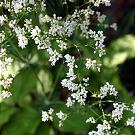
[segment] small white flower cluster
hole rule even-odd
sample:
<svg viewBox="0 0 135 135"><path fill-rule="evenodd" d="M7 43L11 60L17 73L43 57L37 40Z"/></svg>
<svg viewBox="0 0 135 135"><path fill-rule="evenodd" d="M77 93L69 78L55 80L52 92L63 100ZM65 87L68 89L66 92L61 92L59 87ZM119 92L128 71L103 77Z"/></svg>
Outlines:
<svg viewBox="0 0 135 135"><path fill-rule="evenodd" d="M107 82L106 83L106 84L100 88L100 94L99 92L98 97L102 99L107 96L107 94L115 96L117 96L118 92L116 90L113 85L112 85Z"/></svg>
<svg viewBox="0 0 135 135"><path fill-rule="evenodd" d="M103 44L105 37L103 34L103 31L99 31L97 32L91 29L89 29L90 24L90 17L95 14L98 14L98 18L100 22L104 20L105 18L105 16L104 15L100 15L100 14L98 11L97 13L94 11L88 6L88 8L86 9L79 10L75 10L75 12L71 15L66 18L67 19L63 19L60 17L56 17L55 13L52 18L47 15L44 16L42 15L39 16L41 23L50 23L49 31L45 33L49 36L57 37L55 36L63 37L63 36L67 38L70 37L74 34L74 31L78 30L80 27L81 32L80 35L83 35L86 39L90 38L94 39L95 43L95 46L91 48L95 48L94 53L98 52L100 57L105 54L105 48L104 50L105 45Z"/></svg>
<svg viewBox="0 0 135 135"><path fill-rule="evenodd" d="M23 49L24 47L25 49L28 44L28 38L26 37L26 33L24 27L22 28L18 26L16 26L16 20L11 20L9 23L9 25L13 30L16 34L18 41L18 46L22 48Z"/></svg>
<svg viewBox="0 0 135 135"><path fill-rule="evenodd" d="M127 109L126 105L123 103L113 103L114 108L115 108L112 112L112 119L113 119L115 123L122 119L123 115L123 111Z"/></svg>
<svg viewBox="0 0 135 135"><path fill-rule="evenodd" d="M111 5L111 1L110 3L111 0L89 0L90 2L94 4L95 7L99 7L102 3L103 4L106 6L110 6Z"/></svg>
<svg viewBox="0 0 135 135"><path fill-rule="evenodd" d="M24 22L24 26L26 30L27 30L30 34L33 26L32 25L32 19L25 19Z"/></svg>
<svg viewBox="0 0 135 135"><path fill-rule="evenodd" d="M23 0L19 1L21 0L13 0L12 3L12 7L14 12L17 13L22 12L23 7L25 3L25 1Z"/></svg>
<svg viewBox="0 0 135 135"><path fill-rule="evenodd" d="M131 110L134 114L135 112L135 101L132 105L132 108Z"/></svg>
<svg viewBox="0 0 135 135"><path fill-rule="evenodd" d="M88 91L86 89L82 84L79 84L78 87L77 91L72 93L71 96L71 97L79 103L81 104L79 105L85 105L85 103L87 96Z"/></svg>
<svg viewBox="0 0 135 135"><path fill-rule="evenodd" d="M61 110L60 112L55 114L58 116L59 120L59 126L60 128L63 124L63 123L67 118L67 114L64 114Z"/></svg>
<svg viewBox="0 0 135 135"><path fill-rule="evenodd" d="M75 60L74 56L69 56L71 55L67 54L63 57L67 60L64 61L67 63L68 70L67 74L67 78L71 78L69 79L72 80L76 79L76 76L74 72L74 68L76 67L77 69L77 65L75 65Z"/></svg>
<svg viewBox="0 0 135 135"><path fill-rule="evenodd" d="M48 111L49 112L43 111L42 112L42 121L44 122L49 121L53 121L53 119L52 115L54 111L51 107Z"/></svg>
<svg viewBox="0 0 135 135"><path fill-rule="evenodd" d="M0 97L3 99L8 98L12 95L11 92L3 90L2 91L1 93L0 91Z"/></svg>
<svg viewBox="0 0 135 135"><path fill-rule="evenodd" d="M77 25L77 21L76 20L68 19L64 22L64 27L66 35L69 37L72 35L75 30L75 29Z"/></svg>
<svg viewBox="0 0 135 135"><path fill-rule="evenodd" d="M13 61L14 60L10 57L7 57L6 50L2 48L0 48L0 76L4 75L4 73L7 69L9 65L10 66Z"/></svg>
<svg viewBox="0 0 135 135"><path fill-rule="evenodd" d="M0 50L0 86L3 86L4 89L9 89L10 86L13 80L14 75L13 77L13 75L8 73L7 71L9 67L13 61L14 60L10 57L7 57L6 50L2 48ZM0 97L5 98L9 98L7 97L11 96L11 93L7 91L3 90L2 91L0 95Z"/></svg>
<svg viewBox="0 0 135 135"><path fill-rule="evenodd" d="M80 28L82 32L83 38L84 36L87 40L89 37L88 31L90 23L89 19L87 19L83 21L81 25L80 23Z"/></svg>
<svg viewBox="0 0 135 135"><path fill-rule="evenodd" d="M67 78L69 79L63 79L61 82L62 86L68 88L68 90L72 92L77 90L78 89L78 85L76 83L72 82L76 77L76 75L74 73L75 62L75 58L71 56L68 54L67 54L64 56L66 60L64 61L68 64L67 65L69 68L67 75ZM71 98L70 96L67 100L67 105L66 103L67 107L69 107L73 105L75 101L71 99Z"/></svg>
<svg viewBox="0 0 135 135"><path fill-rule="evenodd" d="M110 28L115 29L113 30L117 31L117 25L118 24L114 23L110 25Z"/></svg>
<svg viewBox="0 0 135 135"><path fill-rule="evenodd" d="M111 130L111 126L109 122L105 120L104 119L103 124L98 124L97 127L98 130L96 131L92 131L87 134L89 135L111 135L111 131L109 130Z"/></svg>
<svg viewBox="0 0 135 135"><path fill-rule="evenodd" d="M102 14L102 16L100 12L96 12L97 16L97 20L101 23L103 23L105 21L106 17L106 15Z"/></svg>
<svg viewBox="0 0 135 135"><path fill-rule="evenodd" d="M93 68L92 69L98 68L97 69L100 73L100 70L101 64L97 64L97 61L95 60L93 60L89 58L86 59L86 64L85 65L87 69Z"/></svg>
<svg viewBox="0 0 135 135"><path fill-rule="evenodd" d="M78 89L78 85L75 83L71 81L73 80L67 79L63 79L61 82L62 86L66 88L68 88L68 90L70 90L72 92L77 90Z"/></svg>
<svg viewBox="0 0 135 135"><path fill-rule="evenodd" d="M40 35L41 31L39 27L37 26L35 26L35 27L31 29L31 36L33 40L34 38L35 44L39 44L40 42Z"/></svg>
<svg viewBox="0 0 135 135"><path fill-rule="evenodd" d="M128 118L127 122L127 126L133 126L135 129L135 117L130 117L132 118Z"/></svg>
<svg viewBox="0 0 135 135"><path fill-rule="evenodd" d="M87 83L89 79L90 78L85 79L85 78L83 79L84 83L82 86L82 84L78 84L73 82L76 78L76 76L74 72L74 68L75 68L79 67L75 64L75 59L74 57L69 55L70 54L67 54L64 56L66 60L65 61L67 64L68 69L69 67L67 75L67 79L63 79L61 82L62 86L68 88L68 90L72 92L71 95L72 96L67 99L67 105L66 103L67 107L68 107L72 106L76 100L79 104L80 102L80 105L85 105L85 103L87 96L88 91L87 91L85 87L88 85Z"/></svg>
<svg viewBox="0 0 135 135"><path fill-rule="evenodd" d="M53 121L53 117L54 109L50 108L47 113L47 111L42 111L42 121L45 122L49 121ZM63 123L67 118L67 114L66 114L61 111L57 113L56 114L57 118L58 116L59 122L59 126L60 128L63 124Z"/></svg>
<svg viewBox="0 0 135 135"><path fill-rule="evenodd" d="M67 48L67 43L61 40L56 40L57 44L58 42L58 46L59 46L61 51L68 49Z"/></svg>
<svg viewBox="0 0 135 135"><path fill-rule="evenodd" d="M11 85L14 78L14 76L10 76L12 75L8 76L5 77L4 75L3 78L0 79L0 86L3 86L5 90L6 89L9 89L10 85Z"/></svg>
<svg viewBox="0 0 135 135"><path fill-rule="evenodd" d="M5 2L0 2L0 8L3 7L4 3Z"/></svg>
<svg viewBox="0 0 135 135"><path fill-rule="evenodd" d="M0 33L0 43L2 43L5 39L5 33L6 32L2 31Z"/></svg>
<svg viewBox="0 0 135 135"><path fill-rule="evenodd" d="M86 123L91 123L95 124L96 122L95 118L93 117L89 117L86 121Z"/></svg>
<svg viewBox="0 0 135 135"><path fill-rule="evenodd" d="M50 56L49 61L50 61L52 66L54 66L57 60L58 61L61 57L62 59L62 55L60 53L59 54L55 48L54 51L52 47L51 49L51 43L49 37L47 37L44 39L41 35L41 29L37 26L33 27L32 25L32 21L27 19L26 21L25 19L25 23L24 25L28 32L30 32L31 36L31 37L34 41L37 46L38 51L39 50L43 49L42 50L46 49L46 50ZM59 46L60 46L62 50L62 46L64 50L65 46L64 42L63 42L59 40L56 41L59 42Z"/></svg>
<svg viewBox="0 0 135 135"><path fill-rule="evenodd" d="M24 47L25 49L28 44L28 40L26 36L25 35L25 30L23 28L17 27L16 26L15 31L16 35L18 39L18 46L22 48L23 49Z"/></svg>
<svg viewBox="0 0 135 135"><path fill-rule="evenodd" d="M0 26L4 26L3 25L8 19L6 15L0 15Z"/></svg>
<svg viewBox="0 0 135 135"><path fill-rule="evenodd" d="M63 87L67 87L68 89L68 90L72 91L71 95L72 96L67 99L67 104L66 102L67 107L69 107L73 105L76 100L77 102L81 104L79 105L85 105L85 103L87 96L87 94L88 90L87 92L85 88L82 84L78 84L74 83L70 80L64 79L61 83Z"/></svg>
<svg viewBox="0 0 135 135"><path fill-rule="evenodd" d="M57 60L58 61L61 57L62 59L62 55L55 50L53 50L53 49L49 47L47 50L47 52L48 52L50 56L49 61L50 61L52 66L54 66Z"/></svg>
<svg viewBox="0 0 135 135"><path fill-rule="evenodd" d="M39 17L39 21L41 24L46 23L52 22L51 21L51 17L47 15L40 14Z"/></svg>
<svg viewBox="0 0 135 135"><path fill-rule="evenodd" d="M99 56L100 57L101 57L105 54L105 50L104 49L105 45L103 43L106 37L103 35L103 31L99 31L96 33L97 32L90 29L88 32L88 34L89 34L91 38L93 38L96 43L95 42L95 47L96 47L94 52L95 54L98 50Z"/></svg>
<svg viewBox="0 0 135 135"><path fill-rule="evenodd" d="M63 17L56 17L55 13L53 16L53 18L50 23L51 27L50 25L49 32L48 31L49 35L51 35L55 37L56 36L62 37L60 36L64 35L64 30L62 26L61 24L60 26L60 22L62 18Z"/></svg>
<svg viewBox="0 0 135 135"><path fill-rule="evenodd" d="M35 1L33 0L13 0L11 4L11 7L10 6L9 11L10 9L11 8L11 11L16 13L17 14L23 11L26 11L24 12L29 11L27 12L31 11L31 6L30 8L29 3L30 5L34 5L35 3ZM7 7L9 7L8 4Z"/></svg>
<svg viewBox="0 0 135 135"><path fill-rule="evenodd" d="M75 102L75 100L72 100L71 97L68 97L66 105L68 107L74 106L73 105Z"/></svg>

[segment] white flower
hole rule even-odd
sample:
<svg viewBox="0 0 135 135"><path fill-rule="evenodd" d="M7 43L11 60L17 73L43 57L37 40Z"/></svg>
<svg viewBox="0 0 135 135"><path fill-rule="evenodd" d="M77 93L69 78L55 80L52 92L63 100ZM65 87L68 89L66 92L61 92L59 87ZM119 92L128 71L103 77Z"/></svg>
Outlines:
<svg viewBox="0 0 135 135"><path fill-rule="evenodd" d="M42 121L45 122L50 120L50 116L49 115L46 111L42 111Z"/></svg>
<svg viewBox="0 0 135 135"><path fill-rule="evenodd" d="M12 2L12 6L15 13L18 13L22 11L23 7L23 3L19 1L15 0L17 1L13 0Z"/></svg>
<svg viewBox="0 0 135 135"><path fill-rule="evenodd" d="M86 64L85 64L87 69L90 69L91 67L94 68L96 63L96 60L92 60L89 58L86 59Z"/></svg>
<svg viewBox="0 0 135 135"><path fill-rule="evenodd" d="M2 43L5 39L5 33L6 32L2 31L0 33L0 43Z"/></svg>
<svg viewBox="0 0 135 135"><path fill-rule="evenodd" d="M74 106L73 105L75 101L76 100L72 100L71 97L68 97L66 105L68 107Z"/></svg>
<svg viewBox="0 0 135 135"><path fill-rule="evenodd" d="M8 98L12 95L11 92L3 90L0 94L0 97L4 99L7 98Z"/></svg>
<svg viewBox="0 0 135 135"><path fill-rule="evenodd" d="M105 54L105 50L104 49L105 45L103 43L106 37L104 36L103 31L99 31L97 32L90 29L88 32L88 33L91 39L92 38L93 38L95 42L95 49L94 53L98 52L99 53L99 57L101 57Z"/></svg>
<svg viewBox="0 0 135 135"><path fill-rule="evenodd" d="M10 21L9 22L9 27L13 28L14 30L16 25L17 20L12 20Z"/></svg>
<svg viewBox="0 0 135 135"><path fill-rule="evenodd" d="M48 110L48 114L51 115L52 115L54 111L55 110L51 108Z"/></svg>
<svg viewBox="0 0 135 135"><path fill-rule="evenodd" d="M72 92L78 89L78 85L74 83L69 79L63 79L61 82L62 86L68 88L68 90L72 91Z"/></svg>
<svg viewBox="0 0 135 135"><path fill-rule="evenodd" d="M70 80L74 80L76 77L76 75L74 73L74 67L77 67L77 65L75 65L75 60L74 56L69 56L71 55L67 54L63 57L67 60L64 61L66 62L68 67L69 67L68 72L66 73L68 78L70 78Z"/></svg>
<svg viewBox="0 0 135 135"><path fill-rule="evenodd" d="M35 28L32 28L31 31L31 35L32 39L36 39L35 38L40 36L41 31L38 26L35 26Z"/></svg>
<svg viewBox="0 0 135 135"><path fill-rule="evenodd" d="M4 23L5 22L7 21L7 16L5 15L1 15L0 18L0 25L2 26Z"/></svg>
<svg viewBox="0 0 135 135"><path fill-rule="evenodd" d="M110 1L112 0L90 0L90 2L94 4L94 6L98 7L102 4L104 4L106 6L110 6L111 5Z"/></svg>
<svg viewBox="0 0 135 135"><path fill-rule="evenodd" d="M117 30L117 25L118 24L114 23L110 25L110 28L113 28L116 32Z"/></svg>
<svg viewBox="0 0 135 135"><path fill-rule="evenodd" d="M74 20L72 20L68 19L70 20L67 19L64 24L64 29L67 36L70 37L73 33L77 25L77 22Z"/></svg>
<svg viewBox="0 0 135 135"><path fill-rule="evenodd" d="M10 57L7 57L6 50L2 48L0 50L0 78L2 74L3 75L5 74L3 73L7 70L8 66L10 66L13 61L14 60Z"/></svg>
<svg viewBox="0 0 135 135"><path fill-rule="evenodd" d="M113 129L112 132L113 135L118 135L120 133L115 129Z"/></svg>
<svg viewBox="0 0 135 135"><path fill-rule="evenodd" d="M54 13L53 18L50 23L51 23L51 25L49 29L49 34L53 36L60 36L64 35L64 31L63 27L60 22L60 19L61 21L62 17L56 17L56 16Z"/></svg>
<svg viewBox="0 0 135 135"><path fill-rule="evenodd" d="M98 21L101 23L103 23L105 21L106 15L103 14L102 16L100 12L96 12Z"/></svg>
<svg viewBox="0 0 135 135"><path fill-rule="evenodd" d="M89 58L86 59L86 64L85 65L87 69L93 68L92 69L98 68L97 69L100 73L100 70L101 64L97 64L97 61L96 60L92 60Z"/></svg>
<svg viewBox="0 0 135 135"><path fill-rule="evenodd" d="M78 88L77 91L71 94L71 97L79 103L81 104L79 105L85 105L85 103L87 96L88 91L86 91L85 87L80 84L79 86L78 84Z"/></svg>
<svg viewBox="0 0 135 135"><path fill-rule="evenodd" d="M41 24L44 23L52 21L51 20L50 16L46 15L42 16L44 15L42 14L39 15L39 20Z"/></svg>
<svg viewBox="0 0 135 135"><path fill-rule="evenodd" d="M29 31L27 32L31 32L32 26L32 19L25 19L24 27Z"/></svg>
<svg viewBox="0 0 135 135"><path fill-rule="evenodd" d="M98 96L98 97L102 99L107 96L107 94L115 96L117 96L118 93L112 84L111 86L107 81L106 84L100 88L100 92Z"/></svg>
<svg viewBox="0 0 135 135"><path fill-rule="evenodd" d="M95 121L94 117L89 117L86 121L86 123L94 123L92 124L96 123L96 119Z"/></svg>
<svg viewBox="0 0 135 135"><path fill-rule="evenodd" d="M0 86L3 86L5 90L6 89L10 89L9 88L12 83L13 79L14 78L9 76L5 78L3 77L1 81L0 79Z"/></svg>
<svg viewBox="0 0 135 135"><path fill-rule="evenodd" d="M3 86L4 89L9 89L10 86L13 80L14 75L13 75L9 73L8 74L8 69L13 61L14 60L10 57L7 57L6 50L2 48L0 50L0 86ZM2 91L2 95L0 96L5 97L7 97L11 95L10 93L6 91Z"/></svg>
<svg viewBox="0 0 135 135"><path fill-rule="evenodd" d="M104 120L103 123L104 124L98 124L97 127L97 131L92 131L87 134L89 135L111 135L111 131L109 130L111 130L111 126L108 121Z"/></svg>
<svg viewBox="0 0 135 135"><path fill-rule="evenodd" d="M20 34L19 33L18 40L18 46L22 48L22 49L25 48L28 44L28 40L24 35Z"/></svg>
<svg viewBox="0 0 135 135"><path fill-rule="evenodd" d="M54 66L57 60L58 61L61 57L62 59L62 55L55 50L51 50L53 49L49 47L47 50L48 54L49 52L50 57L49 61L50 61L52 66Z"/></svg>
<svg viewBox="0 0 135 135"><path fill-rule="evenodd" d="M124 108L125 110L126 108L126 107L124 103L119 104L121 103L113 103L114 108L115 108L112 112L112 120L113 118L114 122L117 122L122 119L123 115Z"/></svg>
<svg viewBox="0 0 135 135"><path fill-rule="evenodd" d="M88 81L89 81L89 77L85 78L83 78L83 84L86 88L89 84Z"/></svg>
<svg viewBox="0 0 135 135"><path fill-rule="evenodd" d="M135 113L135 101L132 105L132 112Z"/></svg>
<svg viewBox="0 0 135 135"><path fill-rule="evenodd" d="M67 45L64 41L60 40L56 40L57 44L58 42L58 46L59 46L61 51L66 50L67 49Z"/></svg>
<svg viewBox="0 0 135 135"><path fill-rule="evenodd" d="M128 118L127 122L127 126L133 126L135 129L135 117L130 117L132 118Z"/></svg>
<svg viewBox="0 0 135 135"><path fill-rule="evenodd" d="M59 127L61 127L62 126L64 121L67 119L67 115L65 114L61 111L58 113L56 113L57 117L60 119L59 122Z"/></svg>
<svg viewBox="0 0 135 135"><path fill-rule="evenodd" d="M53 121L53 119L52 115L54 111L51 107L48 111L49 112L45 111L42 111L42 121L45 122L51 120L49 121Z"/></svg>
<svg viewBox="0 0 135 135"><path fill-rule="evenodd" d="M4 4L3 2L0 2L0 8L5 5Z"/></svg>

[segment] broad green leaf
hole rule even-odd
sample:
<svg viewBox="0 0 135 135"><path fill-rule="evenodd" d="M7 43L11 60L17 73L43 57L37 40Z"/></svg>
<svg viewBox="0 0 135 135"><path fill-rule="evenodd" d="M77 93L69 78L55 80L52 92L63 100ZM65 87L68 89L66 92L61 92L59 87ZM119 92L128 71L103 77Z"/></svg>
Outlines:
<svg viewBox="0 0 135 135"><path fill-rule="evenodd" d="M3 102L1 102L0 105L0 127L7 122L12 115L16 112L16 109L12 106Z"/></svg>
<svg viewBox="0 0 135 135"><path fill-rule="evenodd" d="M135 36L129 35L127 35L117 40L112 42L111 45L107 48L106 52L107 52L106 56L105 56L103 61L105 66L112 68L117 66L118 65L122 63L128 58L135 57Z"/></svg>
<svg viewBox="0 0 135 135"><path fill-rule="evenodd" d="M121 130L121 134L124 135L134 135L134 131L133 133L130 128L122 128Z"/></svg>
<svg viewBox="0 0 135 135"><path fill-rule="evenodd" d="M33 91L36 86L36 78L33 71L31 70L33 69L28 69L30 68L22 70L20 72L15 78L11 87L12 96L15 101L19 102L27 100L29 100L28 93L29 95L29 92Z"/></svg>
<svg viewBox="0 0 135 135"><path fill-rule="evenodd" d="M23 108L18 111L8 122L4 127L2 131L2 135L31 135L35 133L36 129L38 126L40 122L40 116L38 112L32 108L28 107L27 108Z"/></svg>
<svg viewBox="0 0 135 135"><path fill-rule="evenodd" d="M54 132L52 128L46 123L41 123L37 129L36 133L34 134L37 135L54 135Z"/></svg>
<svg viewBox="0 0 135 135"><path fill-rule="evenodd" d="M41 84L38 80L37 83L37 89L40 93L44 91L44 92L48 93L47 92L51 91L52 87L52 76L49 70L42 70L38 73L38 77L42 83L42 86Z"/></svg>

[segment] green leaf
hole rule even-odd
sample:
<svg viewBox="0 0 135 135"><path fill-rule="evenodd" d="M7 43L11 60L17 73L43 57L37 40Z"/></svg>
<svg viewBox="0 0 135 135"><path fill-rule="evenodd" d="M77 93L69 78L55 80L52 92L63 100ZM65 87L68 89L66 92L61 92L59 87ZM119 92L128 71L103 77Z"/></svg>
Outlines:
<svg viewBox="0 0 135 135"><path fill-rule="evenodd" d="M37 89L40 93L43 92L43 89L45 93L46 91L46 93L50 91L51 91L52 87L52 77L51 73L47 70L41 70L38 74L38 76L43 85L42 87L41 84L38 80L37 83Z"/></svg>
<svg viewBox="0 0 135 135"><path fill-rule="evenodd" d="M131 130L130 128L122 128L121 133L123 135L134 135L134 134Z"/></svg>
<svg viewBox="0 0 135 135"><path fill-rule="evenodd" d="M111 45L107 48L106 53L107 51L107 55L105 56L103 61L105 66L109 67L110 68L116 67L118 65L122 63L128 58L130 58L135 57L135 36L129 35L127 35L111 43Z"/></svg>
<svg viewBox="0 0 135 135"><path fill-rule="evenodd" d="M36 135L54 135L54 132L52 128L46 123L41 123L38 128L35 134Z"/></svg>
<svg viewBox="0 0 135 135"><path fill-rule="evenodd" d="M16 109L14 107L3 102L1 103L0 104L0 127L7 122L12 115L16 112Z"/></svg>
<svg viewBox="0 0 135 135"><path fill-rule="evenodd" d="M30 91L34 90L34 89L36 86L36 78L33 72L34 71L32 71L29 69L24 69L26 70L22 70L15 78L11 87L12 97L15 101L20 102L22 102L28 100L30 99L27 97Z"/></svg>
<svg viewBox="0 0 135 135"><path fill-rule="evenodd" d="M2 131L2 135L27 135L31 134L30 135L34 133L36 131L38 124L39 126L40 120L40 116L37 111L32 108L28 107L29 108L24 108L19 110L10 120L4 127Z"/></svg>

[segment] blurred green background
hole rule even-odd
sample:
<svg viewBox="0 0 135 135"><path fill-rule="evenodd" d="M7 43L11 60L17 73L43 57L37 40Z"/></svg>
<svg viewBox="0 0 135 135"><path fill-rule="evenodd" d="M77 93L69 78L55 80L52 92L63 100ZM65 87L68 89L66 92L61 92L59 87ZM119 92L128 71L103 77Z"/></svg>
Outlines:
<svg viewBox="0 0 135 135"><path fill-rule="evenodd" d="M43 51L37 51L35 46L32 41L30 45L25 49L23 50L18 47L16 41L9 40L9 42L12 46L15 45L22 57L29 60L27 64L16 57L14 64L11 70L19 70L19 72L15 78L11 87L12 97L4 101L0 100L0 135L86 135L93 126L94 125L86 124L84 120L88 118L90 115L94 116L93 112L88 106L80 108L79 106L75 106L74 108L70 109L65 107L64 104L68 95L68 91L62 88L60 84L61 80L65 77L66 69L61 63L61 61L57 63L55 67L51 67L48 61L48 55ZM131 101L135 101L135 34L135 0L112 0L112 7L100 7L98 10L108 15L107 19L107 23L111 25L114 21L118 24L118 28L117 33L111 29L108 29L104 32L107 37L105 42L106 46L106 51L107 53L102 59L103 68L102 68L100 73L95 71L83 72L84 70L80 71L80 74L89 75L91 83L90 88L95 90L99 90L100 86L107 81L113 84L120 93L122 97L125 102ZM47 9L50 16L55 12L58 16L62 16L64 17L76 8L79 8L84 2L83 0L77 1L73 3L68 1L68 6L63 7L60 0L46 0ZM69 119L64 122L64 126L62 128L58 128L58 121L54 120L53 124L52 122L45 123L41 122L41 110L47 110L51 107L58 111L61 109L65 112L71 111L72 115ZM135 130L132 128L122 129L122 133L128 135L135 135ZM86 56L91 56L92 58L92 53L89 53L89 49L82 48ZM8 50L10 54L16 51L9 47ZM109 110L109 105L104 108ZM45 99L48 95L49 100ZM94 110L98 112L97 108Z"/></svg>

